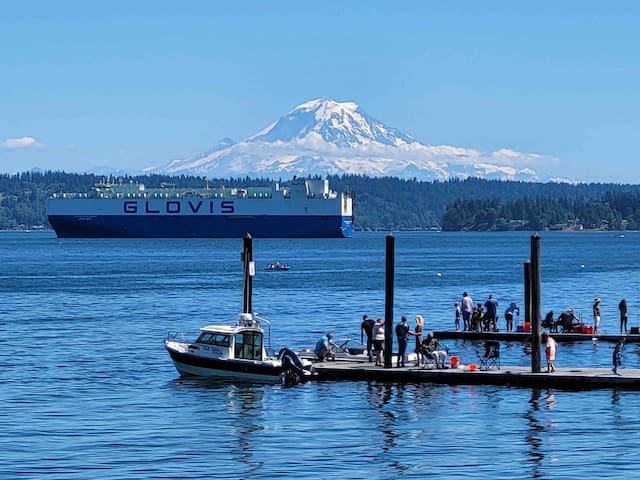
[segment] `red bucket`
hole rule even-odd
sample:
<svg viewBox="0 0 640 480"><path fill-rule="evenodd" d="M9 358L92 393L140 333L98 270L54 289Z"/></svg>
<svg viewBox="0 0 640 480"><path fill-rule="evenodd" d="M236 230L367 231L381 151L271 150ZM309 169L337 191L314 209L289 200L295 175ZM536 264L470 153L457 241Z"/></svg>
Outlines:
<svg viewBox="0 0 640 480"><path fill-rule="evenodd" d="M450 364L452 369L457 369L459 366L460 361L460 357L458 356L451 356L450 359Z"/></svg>

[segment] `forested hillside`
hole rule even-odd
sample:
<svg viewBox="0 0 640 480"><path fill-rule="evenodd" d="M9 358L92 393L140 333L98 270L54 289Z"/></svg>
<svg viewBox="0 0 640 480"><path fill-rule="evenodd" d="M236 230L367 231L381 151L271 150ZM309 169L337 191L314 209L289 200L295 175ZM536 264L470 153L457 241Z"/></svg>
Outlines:
<svg viewBox="0 0 640 480"><path fill-rule="evenodd" d="M462 230L527 230L591 228L596 229L640 229L640 186L612 184L570 184L512 182L471 178L463 180L456 179L444 182L423 182L392 177L372 178L357 175L329 176L331 188L340 191L347 189L353 192L355 201L355 227L359 230L404 230L427 229ZM97 182L104 180L103 176L57 172L25 172L16 175L0 174L0 229L22 229L49 228L46 218L46 197L58 192L86 192ZM120 182L141 182L150 187L158 187L164 181L180 187L202 187L206 183L203 178L186 176L174 177L159 175L119 177ZM237 178L233 179L207 179L211 186L269 185L270 179Z"/></svg>

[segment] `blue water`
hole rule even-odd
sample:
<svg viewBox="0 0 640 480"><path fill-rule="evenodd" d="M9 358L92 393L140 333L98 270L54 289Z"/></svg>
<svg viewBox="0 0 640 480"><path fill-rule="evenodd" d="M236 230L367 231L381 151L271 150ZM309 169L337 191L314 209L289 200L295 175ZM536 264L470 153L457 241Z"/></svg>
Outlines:
<svg viewBox="0 0 640 480"><path fill-rule="evenodd" d="M0 386L0 479L292 478L633 478L640 469L640 425L637 420L640 400L637 392L609 390L578 392L474 386L444 386L355 382L316 382L289 388L270 385L243 385L179 378L161 344L168 331L182 331L193 339L201 325L235 319L242 302L241 240L60 240L46 233L0 233ZM328 329L338 337L359 336L360 315L384 316L385 234L355 234L353 239L290 240L254 240L254 309L273 321L273 346L310 347ZM396 235L395 316L424 314L428 330L453 329L453 304L467 290L476 302L495 294L503 311L511 300L522 305L523 262L529 257L530 237L525 233L402 233ZM627 297L631 327L639 324L640 233L631 232L618 239L610 233L542 233L542 311L573 308L589 322L593 297L602 299L602 328L608 333L618 332L618 301ZM590 343L559 346L556 366L610 366L611 345ZM530 360L520 344L503 345L503 363L527 365ZM476 360L475 344L449 342L449 349L466 363ZM626 345L622 367L640 368L639 347ZM264 272L264 265L277 260L293 266L289 272Z"/></svg>

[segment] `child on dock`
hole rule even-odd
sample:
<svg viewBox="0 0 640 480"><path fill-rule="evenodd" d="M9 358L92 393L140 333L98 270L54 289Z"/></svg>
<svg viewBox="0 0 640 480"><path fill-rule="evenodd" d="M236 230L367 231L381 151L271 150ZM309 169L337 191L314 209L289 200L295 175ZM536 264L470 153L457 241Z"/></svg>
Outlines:
<svg viewBox="0 0 640 480"><path fill-rule="evenodd" d="M622 349L624 345L624 339L619 339L614 347L613 354L612 358L613 366L612 370L614 374L619 375L618 371L618 367L621 366Z"/></svg>
<svg viewBox="0 0 640 480"><path fill-rule="evenodd" d="M462 315L461 309L460 308L457 302L455 304L454 302L455 312L455 331L460 331L460 322Z"/></svg>
<svg viewBox="0 0 640 480"><path fill-rule="evenodd" d="M550 373L555 372L555 367L554 365L557 342L550 336L546 332L543 333L541 338L542 342L546 343L545 351L547 364L547 372Z"/></svg>

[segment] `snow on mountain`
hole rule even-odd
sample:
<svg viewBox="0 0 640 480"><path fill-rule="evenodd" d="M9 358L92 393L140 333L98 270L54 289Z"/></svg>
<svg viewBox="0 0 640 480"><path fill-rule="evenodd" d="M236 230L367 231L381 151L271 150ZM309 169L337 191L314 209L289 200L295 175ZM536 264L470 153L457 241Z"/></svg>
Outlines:
<svg viewBox="0 0 640 480"><path fill-rule="evenodd" d="M324 99L315 99L300 105L260 132L237 143L230 139L225 139L212 149L195 157L171 161L162 167L150 167L144 171L160 173L205 175L209 177L250 176L265 176L287 178L294 175L361 174L372 176L393 176L426 180L473 176L520 180L540 180L534 167L546 160L544 156L517 152L506 148L487 153L468 148L440 145L427 145L409 135L386 125L367 114L355 102L340 102Z"/></svg>

